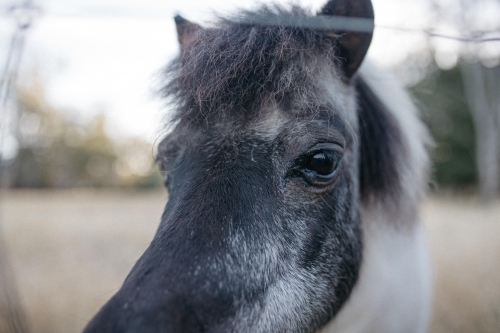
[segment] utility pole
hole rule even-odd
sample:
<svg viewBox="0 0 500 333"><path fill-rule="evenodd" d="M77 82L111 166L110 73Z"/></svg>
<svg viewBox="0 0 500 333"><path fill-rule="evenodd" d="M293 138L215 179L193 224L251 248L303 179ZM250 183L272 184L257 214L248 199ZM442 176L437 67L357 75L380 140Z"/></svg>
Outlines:
<svg viewBox="0 0 500 333"><path fill-rule="evenodd" d="M498 86L500 79L497 75L498 70L488 68L481 63L481 58L477 42L470 45L464 45L463 56L461 63L462 78L464 83L465 95L474 123L476 143L476 163L479 179L478 178L479 197L483 203L488 203L494 200L500 193L500 124L496 114L499 112ZM461 25L462 31L475 28L474 23L476 17L468 16L479 3L475 0L461 0Z"/></svg>
<svg viewBox="0 0 500 333"><path fill-rule="evenodd" d="M15 86L26 37L28 31L32 26L33 22L36 17L40 13L40 9L32 4L31 0L26 0L20 5L11 6L7 11L7 15L14 19L15 27L10 43L5 64L1 73L0 91L0 187L3 193L4 185L7 185L7 171L4 158L5 140L10 130L11 118L17 125L17 111L15 108ZM28 333L29 331L27 318L19 296L15 279L11 264L8 255L1 223L0 220L0 333Z"/></svg>
<svg viewBox="0 0 500 333"><path fill-rule="evenodd" d="M3 158L3 152L5 136L9 130L8 125L8 121L9 117L13 111L14 107L8 104L15 99L15 86L26 37L28 31L32 26L34 20L41 12L40 8L32 4L32 1L27 0L22 4L9 7L6 14L14 20L15 28L10 43L5 64L2 71L0 79L0 143L0 158Z"/></svg>

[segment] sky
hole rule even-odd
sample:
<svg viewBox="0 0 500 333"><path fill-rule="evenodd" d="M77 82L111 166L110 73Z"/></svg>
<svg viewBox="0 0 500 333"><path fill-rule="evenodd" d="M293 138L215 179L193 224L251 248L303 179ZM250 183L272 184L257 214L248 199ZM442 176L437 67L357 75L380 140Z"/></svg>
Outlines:
<svg viewBox="0 0 500 333"><path fill-rule="evenodd" d="M27 38L21 65L21 77L28 77L36 68L46 87L49 102L60 108L67 110L74 117L85 120L99 112L104 112L109 119L108 132L114 136L139 136L151 142L155 141L161 131L161 121L166 111L161 101L154 97L154 84L162 67L179 52L173 17L177 13L195 22L206 24L213 18L213 13L230 13L238 8L252 8L257 2L246 0L213 0L209 2L188 0L177 1L141 0L39 0L32 2L42 8L43 14L37 18ZM369 56L382 66L389 67L401 61L408 53L419 49L425 41L424 34L395 32L384 27L401 27L421 29L427 25L429 18L429 9L421 2L402 0L373 0L376 16L376 30ZM14 27L12 19L4 14L9 5L22 3L18 0L0 0L0 65L3 66L8 43ZM324 1L310 0L295 1L315 10L322 6ZM290 1L275 1L279 3L287 3Z"/></svg>

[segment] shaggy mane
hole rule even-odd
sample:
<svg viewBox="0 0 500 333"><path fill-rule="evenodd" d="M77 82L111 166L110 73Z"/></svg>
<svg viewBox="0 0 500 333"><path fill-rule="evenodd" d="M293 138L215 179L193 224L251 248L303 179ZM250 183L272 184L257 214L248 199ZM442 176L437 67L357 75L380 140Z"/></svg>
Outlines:
<svg viewBox="0 0 500 333"><path fill-rule="evenodd" d="M323 70L334 70L335 39L330 32L322 32L300 27L252 24L252 17L270 15L282 15L288 17L312 17L311 13L301 8L293 6L289 11L279 7L265 7L254 12L246 11L231 19L218 19L217 28L200 29L195 37L195 41L165 68L164 73L168 83L161 89L161 96L171 98L175 104L174 120L185 118L195 121L234 117L241 123L256 116L259 110L270 103L284 104L293 101L311 101L310 93L318 84L314 78L318 69L317 63L321 62Z"/></svg>

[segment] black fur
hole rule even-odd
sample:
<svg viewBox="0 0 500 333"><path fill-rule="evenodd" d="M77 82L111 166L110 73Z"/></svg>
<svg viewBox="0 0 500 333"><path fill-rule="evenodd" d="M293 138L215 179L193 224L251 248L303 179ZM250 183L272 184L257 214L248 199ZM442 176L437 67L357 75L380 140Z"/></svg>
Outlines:
<svg viewBox="0 0 500 333"><path fill-rule="evenodd" d="M360 134L361 139L360 150L360 188L363 199L368 200L374 196L394 198L401 194L399 169L398 164L398 159L405 159L401 156L405 151L402 147L402 135L396 121L390 113L377 97L370 89L361 77L356 77L356 88L358 95L358 107Z"/></svg>

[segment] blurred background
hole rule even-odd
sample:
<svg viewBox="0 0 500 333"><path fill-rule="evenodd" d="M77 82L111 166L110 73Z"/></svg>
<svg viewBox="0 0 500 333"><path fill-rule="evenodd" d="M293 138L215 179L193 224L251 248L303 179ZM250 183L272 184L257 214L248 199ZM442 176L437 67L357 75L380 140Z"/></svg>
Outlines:
<svg viewBox="0 0 500 333"><path fill-rule="evenodd" d="M0 332L58 333L81 331L89 319L119 287L128 272L152 239L167 197L154 161L155 146L165 129L161 126L168 111L154 93L161 68L179 52L177 43L173 15L180 14L192 21L209 24L216 13L229 13L238 8L253 8L255 1L214 0L206 3L189 0L180 2L149 0L40 0L34 1L0 0L0 179L2 190L0 200ZM429 199L424 203L422 215L428 231L435 265L435 302L431 332L500 332L500 19L500 0L373 0L376 16L376 29L369 55L375 62L391 71L410 90L435 141L432 151L433 171ZM320 0L294 1L316 10L324 4Z"/></svg>

